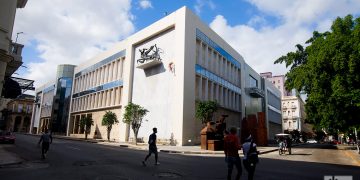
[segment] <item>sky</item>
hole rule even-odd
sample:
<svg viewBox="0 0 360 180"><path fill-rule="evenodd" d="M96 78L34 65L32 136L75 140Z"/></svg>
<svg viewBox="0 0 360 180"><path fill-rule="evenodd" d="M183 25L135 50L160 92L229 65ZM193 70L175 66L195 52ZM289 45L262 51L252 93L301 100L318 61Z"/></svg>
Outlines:
<svg viewBox="0 0 360 180"><path fill-rule="evenodd" d="M55 80L57 64L72 64L77 65L114 46L114 44L148 26L185 5L199 16L201 20L216 32L236 50L256 72L271 72L275 75L285 74L287 70L285 65L272 63L278 58L295 49L295 44L302 44L312 36L313 31L325 32L329 31L333 20L338 17L343 17L350 14L356 17L360 17L360 0L218 0L76 0L29 0L24 9L17 9L12 40L15 40L18 32L17 42L25 45L23 52L23 66L18 69L15 76L34 80L36 88L47 82Z"/></svg>

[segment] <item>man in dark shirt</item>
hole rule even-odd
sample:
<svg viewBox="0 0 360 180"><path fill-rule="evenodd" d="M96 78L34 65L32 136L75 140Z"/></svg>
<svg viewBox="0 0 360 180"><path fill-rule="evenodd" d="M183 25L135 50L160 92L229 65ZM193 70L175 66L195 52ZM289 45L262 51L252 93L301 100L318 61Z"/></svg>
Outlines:
<svg viewBox="0 0 360 180"><path fill-rule="evenodd" d="M231 180L231 177L234 164L235 165L237 169L237 174L236 179L239 180L241 176L242 172L241 160L239 156L238 150L242 149L241 148L239 141L239 139L236 134L237 133L237 129L234 127L233 126L230 130L230 134L227 135L224 139L224 147L225 159L227 163L228 169L227 180Z"/></svg>
<svg viewBox="0 0 360 180"><path fill-rule="evenodd" d="M156 143L156 138L157 128L153 128L153 132L149 137L149 142L148 140L149 148L149 154L146 156L144 161L142 161L143 165L146 166L146 162L147 160L151 155L153 152L155 155L155 165L159 165L160 163L158 161L158 155Z"/></svg>
<svg viewBox="0 0 360 180"><path fill-rule="evenodd" d="M47 151L49 150L49 147L52 142L52 137L48 130L46 128L45 133L42 134L40 139L38 143L40 146L41 141L42 143L42 159L45 159Z"/></svg>

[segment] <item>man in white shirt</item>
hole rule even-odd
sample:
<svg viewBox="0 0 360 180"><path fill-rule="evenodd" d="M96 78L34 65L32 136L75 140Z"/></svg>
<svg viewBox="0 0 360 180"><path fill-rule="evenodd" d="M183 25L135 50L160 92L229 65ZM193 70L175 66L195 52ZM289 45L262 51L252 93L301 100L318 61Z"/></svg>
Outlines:
<svg viewBox="0 0 360 180"><path fill-rule="evenodd" d="M245 168L248 173L248 180L252 180L253 179L256 166L257 160L255 161L249 158L251 154L252 155L257 155L258 153L257 149L256 148L256 144L254 143L252 138L251 135L244 141L246 142L242 145L244 157L243 159L243 163ZM252 144L252 149L251 147Z"/></svg>

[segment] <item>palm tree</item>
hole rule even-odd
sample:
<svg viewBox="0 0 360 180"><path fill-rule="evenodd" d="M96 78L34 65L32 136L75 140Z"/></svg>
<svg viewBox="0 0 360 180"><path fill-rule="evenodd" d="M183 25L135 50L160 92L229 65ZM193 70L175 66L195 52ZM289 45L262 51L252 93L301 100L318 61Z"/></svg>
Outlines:
<svg viewBox="0 0 360 180"><path fill-rule="evenodd" d="M103 117L102 121L102 125L108 126L107 127L107 138L109 142L110 140L110 133L113 125L118 123L117 117L115 113L110 111L106 111L105 115Z"/></svg>
<svg viewBox="0 0 360 180"><path fill-rule="evenodd" d="M85 138L86 140L89 133L90 133L91 127L94 123L92 117L90 116L83 116L80 121L80 125L81 127L85 127Z"/></svg>

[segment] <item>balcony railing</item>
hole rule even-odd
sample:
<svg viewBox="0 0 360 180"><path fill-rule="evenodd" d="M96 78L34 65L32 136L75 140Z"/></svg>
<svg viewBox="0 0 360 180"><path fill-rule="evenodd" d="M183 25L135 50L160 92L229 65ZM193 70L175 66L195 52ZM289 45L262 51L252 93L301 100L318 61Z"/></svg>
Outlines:
<svg viewBox="0 0 360 180"><path fill-rule="evenodd" d="M260 89L256 87L250 87L252 88L247 88L248 93L253 97L260 98L264 98L265 96L264 97L264 92Z"/></svg>
<svg viewBox="0 0 360 180"><path fill-rule="evenodd" d="M9 62L8 62L6 70L6 76L10 76L21 66L23 62L22 61L22 50L24 46L24 45L16 43L11 43L10 47L9 48L9 55L12 56L13 59Z"/></svg>

